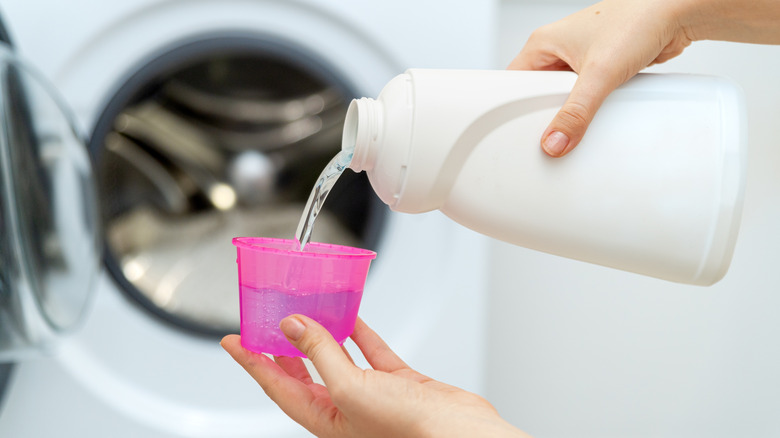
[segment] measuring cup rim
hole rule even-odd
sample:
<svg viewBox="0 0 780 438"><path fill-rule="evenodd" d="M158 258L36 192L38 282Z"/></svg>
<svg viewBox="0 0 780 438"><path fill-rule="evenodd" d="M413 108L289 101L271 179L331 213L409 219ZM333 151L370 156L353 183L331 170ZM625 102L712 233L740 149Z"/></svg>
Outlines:
<svg viewBox="0 0 780 438"><path fill-rule="evenodd" d="M291 239L274 238L252 237L236 237L232 239L232 244L237 247L255 251L285 254L296 257L331 258L356 259L373 259L377 256L374 251L360 248L316 242L312 242L308 243L304 251L300 251L296 250L297 240Z"/></svg>

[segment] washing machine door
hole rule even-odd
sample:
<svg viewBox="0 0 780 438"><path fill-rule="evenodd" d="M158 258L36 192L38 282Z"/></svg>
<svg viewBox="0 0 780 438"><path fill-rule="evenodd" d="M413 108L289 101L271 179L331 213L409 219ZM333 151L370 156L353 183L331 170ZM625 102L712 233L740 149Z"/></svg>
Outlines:
<svg viewBox="0 0 780 438"><path fill-rule="evenodd" d="M15 360L25 353L49 345L83 319L100 264L100 251L95 186L92 169L84 137L78 133L72 116L55 92L40 75L20 61L7 45L0 43L0 362Z"/></svg>

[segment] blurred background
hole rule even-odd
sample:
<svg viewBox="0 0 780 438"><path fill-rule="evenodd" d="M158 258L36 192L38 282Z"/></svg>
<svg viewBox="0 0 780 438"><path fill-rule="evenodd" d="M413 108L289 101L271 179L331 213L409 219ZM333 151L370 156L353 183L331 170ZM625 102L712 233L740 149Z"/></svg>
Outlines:
<svg viewBox="0 0 780 438"><path fill-rule="evenodd" d="M88 139L84 145L95 172L82 178L82 192L94 191L97 223L85 225L102 249L102 256L87 253L98 267L94 279L54 283L42 292L22 280L0 278L0 327L35 340L24 348L6 348L0 335L0 436L301 437L309 434L286 417L216 343L221 336L238 330L238 310L233 235L292 237L315 177L338 150L346 106L353 97L375 97L387 81L409 67L452 68L505 68L535 29L591 4L581 0L392 1L376 2L310 0L136 0L118 4L89 0L67 2L6 0L0 3L8 48L34 66L63 99L65 110ZM750 144L747 191L741 232L729 274L713 287L683 286L547 255L494 241L457 225L436 212L419 215L394 214L378 201L364 177L347 171L331 193L312 239L376 249L360 314L411 366L432 377L486 396L507 420L537 437L772 437L780 435L780 322L780 274L774 268L780 261L780 153L773 140L779 137L777 71L780 67L780 47L700 41L676 59L649 71L701 73L728 76L744 87L748 106ZM63 327L51 323L63 295L82 311L76 323ZM55 202L43 213L22 205L20 215L62 217L67 208ZM65 221L51 220L62 242L73 236ZM30 148L52 141L52 132L29 138ZM76 192L43 188L44 195L74 197ZM27 308L13 298L31 295Z"/></svg>

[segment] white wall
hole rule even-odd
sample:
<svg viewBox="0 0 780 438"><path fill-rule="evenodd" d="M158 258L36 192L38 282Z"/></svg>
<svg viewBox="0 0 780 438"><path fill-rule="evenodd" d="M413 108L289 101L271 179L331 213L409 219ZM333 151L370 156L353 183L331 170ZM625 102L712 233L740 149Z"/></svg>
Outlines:
<svg viewBox="0 0 780 438"><path fill-rule="evenodd" d="M490 310L487 397L508 421L539 437L558 438L709 437L780 437L780 143L780 47L714 42L695 43L679 58L650 70L716 74L730 77L743 86L749 107L750 143L747 192L741 231L730 271L720 283L708 288L678 285L569 260L494 242ZM496 67L506 67L534 29L586 6L587 1L539 1L503 0L500 16Z"/></svg>

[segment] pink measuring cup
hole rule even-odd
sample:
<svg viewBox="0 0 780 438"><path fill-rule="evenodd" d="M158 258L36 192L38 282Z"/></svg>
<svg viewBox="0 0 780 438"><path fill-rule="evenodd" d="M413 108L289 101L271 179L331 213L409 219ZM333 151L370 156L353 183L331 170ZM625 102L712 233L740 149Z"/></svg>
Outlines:
<svg viewBox="0 0 780 438"><path fill-rule="evenodd" d="M376 256L375 252L366 249L312 242L307 245L305 251L296 250L297 241L289 239L238 237L231 241L237 248L237 258L239 287L241 344L250 351L275 355L307 357L290 343L279 329L280 320L292 314L303 314L315 320L325 327L339 344L343 343L353 331L370 263Z"/></svg>

